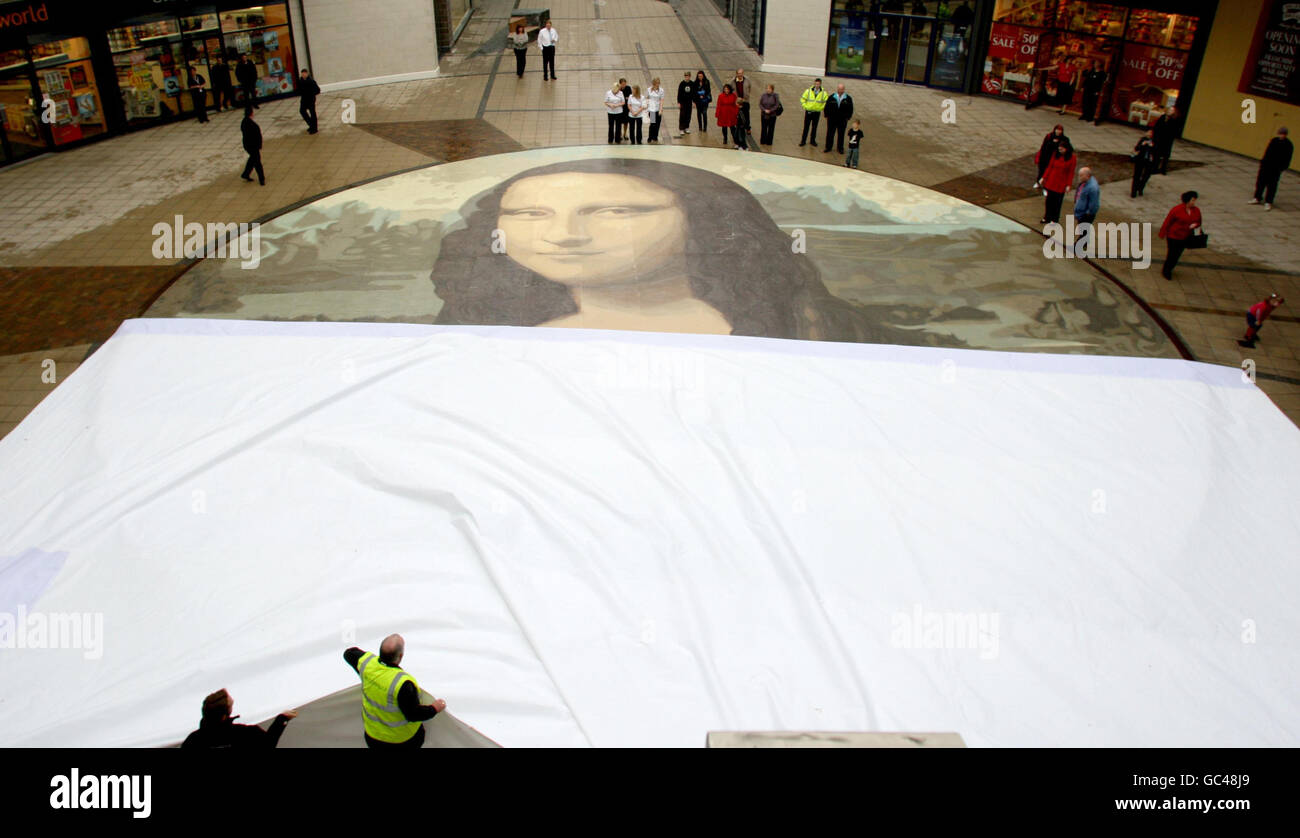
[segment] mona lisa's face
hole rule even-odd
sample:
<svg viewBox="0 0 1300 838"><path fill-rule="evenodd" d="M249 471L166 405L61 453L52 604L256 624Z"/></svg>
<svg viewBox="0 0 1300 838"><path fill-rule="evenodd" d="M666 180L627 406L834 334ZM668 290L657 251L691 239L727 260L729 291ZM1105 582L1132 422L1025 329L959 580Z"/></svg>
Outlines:
<svg viewBox="0 0 1300 838"><path fill-rule="evenodd" d="M673 193L637 176L608 173L558 173L526 178L511 185L502 198L498 226L504 235L507 255L520 265L551 280L570 286L595 286L629 283L651 277L683 260L687 235L686 215Z"/></svg>

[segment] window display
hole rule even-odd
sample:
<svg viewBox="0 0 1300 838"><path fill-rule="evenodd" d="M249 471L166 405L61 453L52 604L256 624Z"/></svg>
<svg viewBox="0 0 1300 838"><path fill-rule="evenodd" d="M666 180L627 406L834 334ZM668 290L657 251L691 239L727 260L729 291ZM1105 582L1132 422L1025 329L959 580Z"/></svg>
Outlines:
<svg viewBox="0 0 1300 838"><path fill-rule="evenodd" d="M1126 16L1128 11L1125 7L1077 0L1061 0L1057 13L1057 26L1071 31L1117 38L1123 36Z"/></svg>
<svg viewBox="0 0 1300 838"><path fill-rule="evenodd" d="M1078 113L1084 104L1084 80L1089 81L1088 109L1100 102L1100 111L1111 119L1147 126L1177 100L1198 24L1197 17L1130 8L1114 3L1096 3L1085 0L997 0L981 88L985 94L1010 97L1032 103L1044 103Z"/></svg>
<svg viewBox="0 0 1300 838"><path fill-rule="evenodd" d="M970 49L968 30L960 28L952 22L943 22L940 27L935 43L931 74L931 85L953 89L960 89L965 86L967 61Z"/></svg>
<svg viewBox="0 0 1300 838"><path fill-rule="evenodd" d="M851 0L836 0L832 11L827 60L827 72L839 74L870 76L872 63L872 48L877 33L869 33L862 3Z"/></svg>
<svg viewBox="0 0 1300 838"><path fill-rule="evenodd" d="M247 55L256 67L258 75L257 96L264 97L293 92L296 88L296 70L289 31L287 11L285 5L259 7L220 13L221 27L228 50L232 47L237 56Z"/></svg>
<svg viewBox="0 0 1300 838"><path fill-rule="evenodd" d="M1110 110L1111 118L1145 126L1150 125L1177 101L1187 58L1187 53L1136 44L1127 44L1117 74Z"/></svg>
<svg viewBox="0 0 1300 838"><path fill-rule="evenodd" d="M1189 50L1194 40L1198 19L1187 16L1135 9L1130 12L1125 38L1129 41L1184 50Z"/></svg>
<svg viewBox="0 0 1300 838"><path fill-rule="evenodd" d="M994 22L992 29L981 88L982 92L989 94L1027 100L1030 96L1034 83L1039 45L1043 30Z"/></svg>
<svg viewBox="0 0 1300 838"><path fill-rule="evenodd" d="M1054 20L1056 0L997 0L992 19L997 23L1013 24L1022 26L1043 27L1051 26Z"/></svg>
<svg viewBox="0 0 1300 838"><path fill-rule="evenodd" d="M54 103L54 121L50 126L52 137L56 144L63 144L104 133L107 127L90 60L90 45L86 38L71 38L32 46L33 65L36 70L42 100L40 106L48 99Z"/></svg>
<svg viewBox="0 0 1300 838"><path fill-rule="evenodd" d="M220 12L220 28L225 34L243 30L257 29L272 26L286 26L289 22L287 7L281 3L276 5L256 6L244 9Z"/></svg>
<svg viewBox="0 0 1300 838"><path fill-rule="evenodd" d="M19 159L43 152L46 148L46 141L42 133L35 101L26 50L0 50L0 122L3 126L5 142L13 159Z"/></svg>

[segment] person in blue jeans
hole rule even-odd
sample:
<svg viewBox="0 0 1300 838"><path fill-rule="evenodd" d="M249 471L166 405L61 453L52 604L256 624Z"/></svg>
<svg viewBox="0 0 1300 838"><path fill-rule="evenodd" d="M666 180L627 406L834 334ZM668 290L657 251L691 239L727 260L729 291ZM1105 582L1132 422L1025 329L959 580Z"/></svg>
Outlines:
<svg viewBox="0 0 1300 838"><path fill-rule="evenodd" d="M1084 247L1092 233L1092 225L1100 207L1100 190L1098 181L1092 174L1090 167L1081 167L1078 173L1079 183L1076 193L1073 213L1076 221L1076 230L1080 232L1079 246Z"/></svg>
<svg viewBox="0 0 1300 838"><path fill-rule="evenodd" d="M853 119L848 135L848 141L845 166L852 168L858 168L859 159L860 143L865 133L861 129L860 119Z"/></svg>

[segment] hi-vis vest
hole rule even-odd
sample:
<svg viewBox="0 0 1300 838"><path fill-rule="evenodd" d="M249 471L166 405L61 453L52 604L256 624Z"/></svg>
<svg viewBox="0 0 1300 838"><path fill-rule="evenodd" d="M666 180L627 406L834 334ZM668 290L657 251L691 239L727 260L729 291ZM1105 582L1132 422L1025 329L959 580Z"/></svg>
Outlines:
<svg viewBox="0 0 1300 838"><path fill-rule="evenodd" d="M399 668L386 665L380 662L376 654L366 653L358 660L357 671L361 678L363 697L362 709L365 733L372 738L383 742L394 743L404 742L415 736L421 725L420 721L413 722L406 720L397 704L397 694L404 683L408 681L415 685L418 693L419 688L413 677Z"/></svg>
<svg viewBox="0 0 1300 838"><path fill-rule="evenodd" d="M811 87L804 91L801 97L801 104L804 109L811 112L822 112L829 97L829 93L824 89L819 91Z"/></svg>

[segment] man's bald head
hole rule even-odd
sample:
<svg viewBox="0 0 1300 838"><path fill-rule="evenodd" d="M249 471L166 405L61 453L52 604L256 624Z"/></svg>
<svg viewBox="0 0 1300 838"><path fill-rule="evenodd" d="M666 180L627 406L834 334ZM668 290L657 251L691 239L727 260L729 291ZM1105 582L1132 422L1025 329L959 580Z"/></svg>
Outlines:
<svg viewBox="0 0 1300 838"><path fill-rule="evenodd" d="M397 665L401 662L404 652L404 640L399 634L391 634L382 641L379 654L381 662L391 665Z"/></svg>
<svg viewBox="0 0 1300 838"><path fill-rule="evenodd" d="M1082 167L1079 171L1079 178L1081 181L1085 182L1091 177L1092 171L1090 167Z"/></svg>

